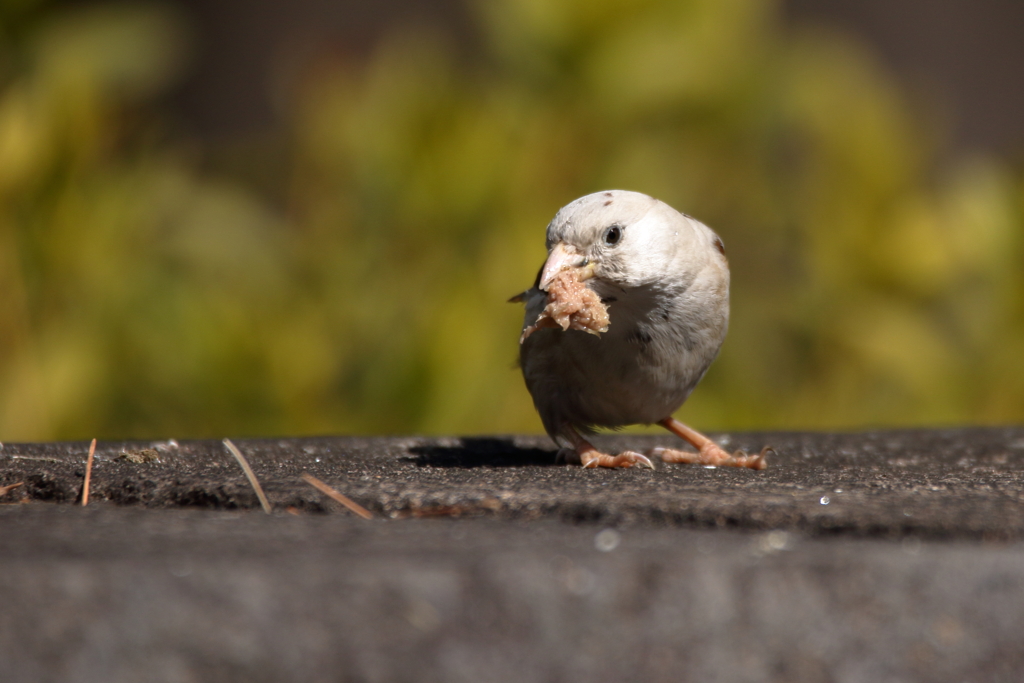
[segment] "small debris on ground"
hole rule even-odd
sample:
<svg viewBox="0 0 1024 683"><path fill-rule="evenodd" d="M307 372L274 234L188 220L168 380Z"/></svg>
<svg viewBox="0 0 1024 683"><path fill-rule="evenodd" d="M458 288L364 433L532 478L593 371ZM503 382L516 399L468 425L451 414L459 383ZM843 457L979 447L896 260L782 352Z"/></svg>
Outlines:
<svg viewBox="0 0 1024 683"><path fill-rule="evenodd" d="M371 519L373 515L365 508L339 492L329 485L307 473L302 474L303 480L359 516L365 519Z"/></svg>
<svg viewBox="0 0 1024 683"><path fill-rule="evenodd" d="M4 496L11 491L15 489L24 485L24 482L19 482L14 484L4 486L0 486L0 497Z"/></svg>
<svg viewBox="0 0 1024 683"><path fill-rule="evenodd" d="M125 451L118 455L117 459L126 461L135 464L140 464L158 461L160 454L156 449L148 448L146 449Z"/></svg>
<svg viewBox="0 0 1024 683"><path fill-rule="evenodd" d="M272 508L260 484L247 460L241 452L230 439L226 438L221 441L224 445L235 458L243 470L245 475L256 494L259 501L265 513L272 514Z"/></svg>
<svg viewBox="0 0 1024 683"><path fill-rule="evenodd" d="M85 475L82 492L81 505L85 507L88 503L92 470L97 441L98 440L94 438L91 443L88 455Z"/></svg>

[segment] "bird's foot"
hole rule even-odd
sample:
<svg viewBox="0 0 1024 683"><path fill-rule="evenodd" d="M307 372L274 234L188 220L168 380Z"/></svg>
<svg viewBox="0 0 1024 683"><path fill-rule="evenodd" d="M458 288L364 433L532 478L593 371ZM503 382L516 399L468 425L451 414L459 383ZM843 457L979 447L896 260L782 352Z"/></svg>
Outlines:
<svg viewBox="0 0 1024 683"><path fill-rule="evenodd" d="M636 465L654 470L654 465L650 459L644 455L633 451L624 451L615 456L599 452L595 450L580 454L581 465L585 468L608 467L631 467Z"/></svg>
<svg viewBox="0 0 1024 683"><path fill-rule="evenodd" d="M561 449L558 454L558 461L581 465L585 468L607 467L612 468L621 467L625 468L635 466L644 467L654 469L652 461L645 455L632 451L625 451L616 455L605 454L592 447L579 449Z"/></svg>
<svg viewBox="0 0 1024 683"><path fill-rule="evenodd" d="M741 450L731 455L710 440L701 447L699 452L684 451L667 448L656 448L650 451L650 455L660 458L665 463L680 463L719 466L744 467L761 471L767 467L767 455L775 451L770 447L765 447L758 455L751 455Z"/></svg>

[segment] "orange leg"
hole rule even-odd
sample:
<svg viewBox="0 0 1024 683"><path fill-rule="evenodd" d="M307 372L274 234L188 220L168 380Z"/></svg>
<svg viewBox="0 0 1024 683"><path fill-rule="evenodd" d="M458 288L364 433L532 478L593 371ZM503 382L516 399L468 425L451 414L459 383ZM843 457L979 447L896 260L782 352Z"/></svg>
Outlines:
<svg viewBox="0 0 1024 683"><path fill-rule="evenodd" d="M654 469L653 463L645 455L632 451L625 451L617 455L611 455L603 453L590 443L574 428L570 427L566 434L573 443L573 453L584 468L609 467L631 467L635 465Z"/></svg>
<svg viewBox="0 0 1024 683"><path fill-rule="evenodd" d="M767 468L766 455L774 450L767 446L757 455L750 455L740 450L731 455L705 436L673 418L669 417L659 422L659 424L697 448L697 453L665 448L652 449L651 454L661 458L663 462L742 467L760 470Z"/></svg>

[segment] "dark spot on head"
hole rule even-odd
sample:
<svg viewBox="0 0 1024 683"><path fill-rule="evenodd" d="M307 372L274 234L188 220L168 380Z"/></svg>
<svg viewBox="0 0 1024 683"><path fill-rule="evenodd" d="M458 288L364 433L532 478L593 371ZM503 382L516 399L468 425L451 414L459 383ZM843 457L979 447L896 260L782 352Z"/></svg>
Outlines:
<svg viewBox="0 0 1024 683"><path fill-rule="evenodd" d="M613 202L614 201L609 199L603 203L603 206L607 207L613 203Z"/></svg>
<svg viewBox="0 0 1024 683"><path fill-rule="evenodd" d="M724 244L720 237L715 236L714 240L714 244L718 251L724 256L726 256L726 252L725 249Z"/></svg>
<svg viewBox="0 0 1024 683"><path fill-rule="evenodd" d="M614 196L612 192L609 191L604 193L604 196L608 197L612 197Z"/></svg>

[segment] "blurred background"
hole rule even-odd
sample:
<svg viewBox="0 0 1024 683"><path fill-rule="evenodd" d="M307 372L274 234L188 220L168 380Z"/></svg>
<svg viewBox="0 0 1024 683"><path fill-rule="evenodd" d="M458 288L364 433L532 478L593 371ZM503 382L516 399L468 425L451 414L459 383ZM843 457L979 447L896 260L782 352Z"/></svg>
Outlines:
<svg viewBox="0 0 1024 683"><path fill-rule="evenodd" d="M559 207L582 194L613 187L647 192L708 223L724 237L733 269L733 323L721 356L679 416L702 429L847 429L873 426L1020 423L1024 417L1024 5L1014 0L841 0L379 0L182 0L162 3L0 0L0 440L320 434L542 432L514 362L523 310L504 301L530 284L544 256L543 229Z"/></svg>

